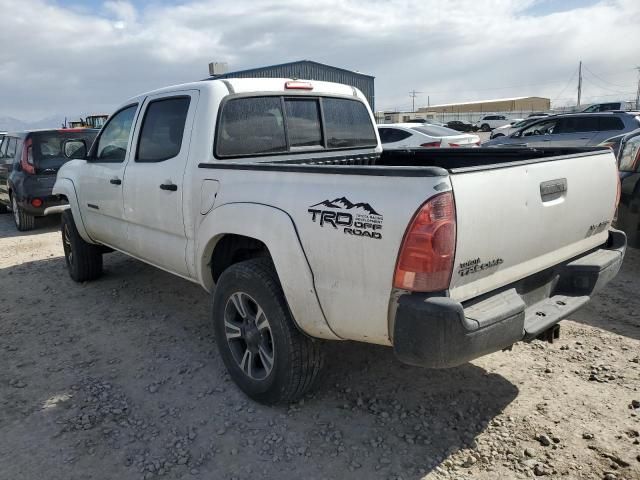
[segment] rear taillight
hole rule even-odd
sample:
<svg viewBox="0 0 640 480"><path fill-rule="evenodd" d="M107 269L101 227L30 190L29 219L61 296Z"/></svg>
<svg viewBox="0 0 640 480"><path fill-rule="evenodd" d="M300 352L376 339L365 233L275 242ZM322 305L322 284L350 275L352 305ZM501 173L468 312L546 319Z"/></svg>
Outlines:
<svg viewBox="0 0 640 480"><path fill-rule="evenodd" d="M22 170L27 174L35 174L35 168L33 158L32 141L30 138L25 140L23 147L20 164Z"/></svg>
<svg viewBox="0 0 640 480"><path fill-rule="evenodd" d="M437 141L439 142L431 142L420 144L421 147L431 148L435 148L440 147L441 143L441 142Z"/></svg>
<svg viewBox="0 0 640 480"><path fill-rule="evenodd" d="M449 143L449 145L448 146L452 148L456 148L462 146L459 144L453 143Z"/></svg>
<svg viewBox="0 0 640 480"><path fill-rule="evenodd" d="M415 214L405 234L398 256L393 283L395 288L413 291L429 292L446 290L449 285L453 268L456 238L456 225L455 204L452 192L444 192L430 199Z"/></svg>

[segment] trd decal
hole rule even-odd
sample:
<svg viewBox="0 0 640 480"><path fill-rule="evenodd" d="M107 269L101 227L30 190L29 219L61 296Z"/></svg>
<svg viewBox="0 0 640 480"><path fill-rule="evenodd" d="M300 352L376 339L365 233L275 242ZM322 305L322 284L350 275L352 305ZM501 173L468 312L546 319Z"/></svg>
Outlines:
<svg viewBox="0 0 640 480"><path fill-rule="evenodd" d="M345 197L341 197L333 200L326 200L310 206L308 210L314 223L318 223L321 227L330 226L336 229L341 229L344 234L379 239L383 238L381 233L383 217L367 203L353 203Z"/></svg>
<svg viewBox="0 0 640 480"><path fill-rule="evenodd" d="M474 259L466 261L459 264L458 275L461 276L466 276L470 274L480 272L500 265L504 262L502 258L498 258L485 262L484 262L479 258Z"/></svg>

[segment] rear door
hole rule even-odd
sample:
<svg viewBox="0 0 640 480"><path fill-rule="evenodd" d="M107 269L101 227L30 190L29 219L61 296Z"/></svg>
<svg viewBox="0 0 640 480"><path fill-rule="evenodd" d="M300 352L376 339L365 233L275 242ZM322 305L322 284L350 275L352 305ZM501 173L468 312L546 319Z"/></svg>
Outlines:
<svg viewBox="0 0 640 480"><path fill-rule="evenodd" d="M124 180L124 214L130 253L155 265L184 276L189 276L185 255L187 242L183 216L183 178L188 158L192 128L199 95L198 91L190 90L147 97L141 113L141 120L136 128L133 154L126 168Z"/></svg>
<svg viewBox="0 0 640 480"><path fill-rule="evenodd" d="M79 180L76 186L79 204L85 227L92 238L102 243L127 251L127 244L125 234L123 208L122 185L126 163L130 155L132 131L138 109L138 103L124 107L114 114L102 130L95 142L85 165L79 170Z"/></svg>
<svg viewBox="0 0 640 480"><path fill-rule="evenodd" d="M559 118L552 146L573 147L581 147L593 144L593 138L598 133L599 127L599 117L592 115L587 115L583 116L574 116Z"/></svg>
<svg viewBox="0 0 640 480"><path fill-rule="evenodd" d="M609 152L589 152L533 163L489 169L476 168L451 170L451 180L455 197L457 221L457 240L455 261L451 284L452 298L463 301L523 278L568 259L604 243L608 237L607 228L612 220L617 187L617 169L614 155Z"/></svg>
<svg viewBox="0 0 640 480"><path fill-rule="evenodd" d="M615 136L619 135L624 132L625 126L622 118L614 115L603 115L598 118L598 130L590 140L588 145L597 145L603 141ZM636 125L640 128L640 123Z"/></svg>

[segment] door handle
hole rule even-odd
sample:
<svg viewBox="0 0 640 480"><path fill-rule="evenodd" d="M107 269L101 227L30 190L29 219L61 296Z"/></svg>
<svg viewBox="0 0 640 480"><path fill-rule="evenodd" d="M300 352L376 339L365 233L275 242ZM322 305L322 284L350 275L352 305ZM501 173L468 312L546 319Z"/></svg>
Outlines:
<svg viewBox="0 0 640 480"><path fill-rule="evenodd" d="M177 185L173 184L161 184L160 187L160 189L168 191L177 191L178 187Z"/></svg>
<svg viewBox="0 0 640 480"><path fill-rule="evenodd" d="M117 178L112 178L114 179L110 179L110 183L114 185L119 185L121 184L121 180Z"/></svg>

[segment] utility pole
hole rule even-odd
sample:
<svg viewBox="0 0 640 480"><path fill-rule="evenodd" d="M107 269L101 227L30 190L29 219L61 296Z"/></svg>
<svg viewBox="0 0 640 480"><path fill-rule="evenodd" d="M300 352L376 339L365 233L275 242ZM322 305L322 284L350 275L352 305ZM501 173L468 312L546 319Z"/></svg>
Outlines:
<svg viewBox="0 0 640 480"><path fill-rule="evenodd" d="M636 67L636 69L638 72L638 84L636 96L635 106L636 110L640 109L640 66Z"/></svg>
<svg viewBox="0 0 640 480"><path fill-rule="evenodd" d="M580 107L581 103L582 85L582 61L580 61L579 64L578 86L577 93L577 107Z"/></svg>
<svg viewBox="0 0 640 480"><path fill-rule="evenodd" d="M411 90L413 91L409 92L409 95L412 99L412 112L415 112L415 98L418 96L416 95L424 92L418 92L420 91Z"/></svg>
<svg viewBox="0 0 640 480"><path fill-rule="evenodd" d="M427 105L429 109L430 105L430 96L428 96L428 105Z"/></svg>

